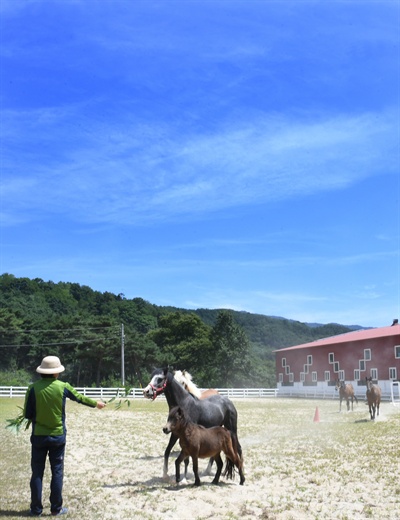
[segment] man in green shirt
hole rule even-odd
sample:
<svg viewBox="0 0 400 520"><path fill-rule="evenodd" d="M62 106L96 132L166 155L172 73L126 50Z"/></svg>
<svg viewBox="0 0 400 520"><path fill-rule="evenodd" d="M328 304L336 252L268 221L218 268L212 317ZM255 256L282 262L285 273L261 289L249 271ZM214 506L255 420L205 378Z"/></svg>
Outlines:
<svg viewBox="0 0 400 520"><path fill-rule="evenodd" d="M67 398L93 408L104 409L105 403L91 399L77 392L69 383L58 381L59 374L65 370L57 356L48 356L43 359L41 364L36 370L43 377L29 387L25 396L24 417L32 421L31 446L32 444L31 461L32 474L30 483L31 493L31 499L30 512L32 516L40 516L43 510L42 499L42 492L43 478L46 460L48 454L51 467L50 502L52 515L59 515L66 514L68 510L63 505L62 494L65 446L66 442L65 407Z"/></svg>

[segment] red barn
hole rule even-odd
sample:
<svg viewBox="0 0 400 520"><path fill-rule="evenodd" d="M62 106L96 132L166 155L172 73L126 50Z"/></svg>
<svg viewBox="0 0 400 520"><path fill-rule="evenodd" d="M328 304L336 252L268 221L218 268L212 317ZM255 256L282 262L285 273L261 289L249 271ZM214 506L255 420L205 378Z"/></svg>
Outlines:
<svg viewBox="0 0 400 520"><path fill-rule="evenodd" d="M276 351L276 373L279 391L279 395L318 396L333 395L336 380L351 382L357 395L365 395L365 378L370 377L381 386L384 397L390 398L392 390L395 386L396 399L399 397L399 385L391 382L398 382L400 377L400 326L396 319L392 326L356 331L318 340L313 342L281 349Z"/></svg>

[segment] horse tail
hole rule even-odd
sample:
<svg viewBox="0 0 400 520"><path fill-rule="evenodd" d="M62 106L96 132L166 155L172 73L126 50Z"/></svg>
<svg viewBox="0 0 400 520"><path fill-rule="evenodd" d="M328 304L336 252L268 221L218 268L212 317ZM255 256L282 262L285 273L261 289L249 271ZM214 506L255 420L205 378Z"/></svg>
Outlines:
<svg viewBox="0 0 400 520"><path fill-rule="evenodd" d="M238 437L236 433L230 432L232 441L233 448L235 453L239 456L239 459L242 459L242 449L238 439Z"/></svg>
<svg viewBox="0 0 400 520"><path fill-rule="evenodd" d="M228 458L226 458L226 465L222 475L228 479L233 480L235 475L235 470L234 472L235 467L234 463Z"/></svg>
<svg viewBox="0 0 400 520"><path fill-rule="evenodd" d="M234 447L235 452L239 453L240 459L242 456L242 449L237 436L237 420L238 418L236 409L232 402L229 401L229 405L224 420L223 425L226 429L230 431L231 436Z"/></svg>
<svg viewBox="0 0 400 520"><path fill-rule="evenodd" d="M229 431L230 437L232 442L233 454L237 457L237 461L241 467L242 456L242 452L240 444L237 437L236 433ZM227 477L229 479L233 480L235 475L235 463L225 452L226 458L226 463L225 468L223 472L223 476Z"/></svg>

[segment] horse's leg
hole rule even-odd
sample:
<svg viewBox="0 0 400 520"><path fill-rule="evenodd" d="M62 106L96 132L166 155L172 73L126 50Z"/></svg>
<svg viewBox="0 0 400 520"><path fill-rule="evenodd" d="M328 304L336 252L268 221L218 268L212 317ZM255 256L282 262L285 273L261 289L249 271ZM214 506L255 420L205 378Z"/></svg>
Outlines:
<svg viewBox="0 0 400 520"><path fill-rule="evenodd" d="M243 471L243 461L241 457L236 453L235 455L236 455L234 462L236 466L238 469L240 477L240 485L243 485L245 481L245 479Z"/></svg>
<svg viewBox="0 0 400 520"><path fill-rule="evenodd" d="M240 485L243 485L245 481L245 476L244 476L242 464L241 463L239 467L238 467L240 478Z"/></svg>
<svg viewBox="0 0 400 520"><path fill-rule="evenodd" d="M198 472L198 458L197 454L192 454L192 461L193 469L195 480L194 486L200 486L201 483L200 480Z"/></svg>
<svg viewBox="0 0 400 520"><path fill-rule="evenodd" d="M164 459L163 476L164 480L168 480L168 461L170 453L173 447L176 443L178 439L179 438L172 433L171 434L170 439L167 447L164 453Z"/></svg>
<svg viewBox="0 0 400 520"><path fill-rule="evenodd" d="M212 467L214 460L215 459L211 457L209 460L207 467L204 473L205 476L207 476L211 474Z"/></svg>
<svg viewBox="0 0 400 520"><path fill-rule="evenodd" d="M218 485L219 480L222 470L223 466L223 462L220 454L219 454L214 457L217 467L217 470L214 478L212 482L212 484Z"/></svg>
<svg viewBox="0 0 400 520"><path fill-rule="evenodd" d="M188 467L189 463L189 457L186 457L184 460L184 479L187 480Z"/></svg>
<svg viewBox="0 0 400 520"><path fill-rule="evenodd" d="M176 483L179 483L180 479L180 465L182 461L184 458L186 463L185 455L183 451L184 450L182 450L175 461L175 477Z"/></svg>
<svg viewBox="0 0 400 520"><path fill-rule="evenodd" d="M346 399L347 410L349 413L350 408L350 404L348 396Z"/></svg>

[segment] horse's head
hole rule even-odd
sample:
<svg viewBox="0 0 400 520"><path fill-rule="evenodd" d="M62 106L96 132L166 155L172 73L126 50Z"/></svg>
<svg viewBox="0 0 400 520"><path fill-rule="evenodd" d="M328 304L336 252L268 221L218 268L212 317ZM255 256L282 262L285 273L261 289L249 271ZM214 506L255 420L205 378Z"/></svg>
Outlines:
<svg viewBox="0 0 400 520"><path fill-rule="evenodd" d="M373 385L372 378L373 377L366 377L365 380L366 378L366 383L367 391L370 391Z"/></svg>
<svg viewBox="0 0 400 520"><path fill-rule="evenodd" d="M345 385L344 381L340 381L339 378L336 382L336 384L335 389L338 390L342 387L346 386Z"/></svg>
<svg viewBox="0 0 400 520"><path fill-rule="evenodd" d="M151 375L151 379L149 383L143 390L144 397L154 400L159 394L163 393L168 381L168 367L163 369L155 369Z"/></svg>
<svg viewBox="0 0 400 520"><path fill-rule="evenodd" d="M184 412L182 408L177 406L170 410L167 420L166 424L163 428L163 432L166 434L173 433L179 429L186 424L186 418Z"/></svg>

